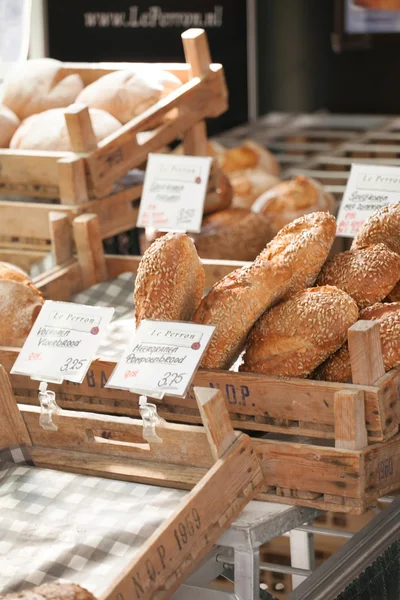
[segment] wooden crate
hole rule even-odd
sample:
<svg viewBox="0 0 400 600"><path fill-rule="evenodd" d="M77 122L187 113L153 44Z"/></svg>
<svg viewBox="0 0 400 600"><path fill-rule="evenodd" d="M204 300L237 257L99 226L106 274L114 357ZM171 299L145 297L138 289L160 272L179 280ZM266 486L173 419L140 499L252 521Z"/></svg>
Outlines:
<svg viewBox="0 0 400 600"><path fill-rule="evenodd" d="M154 152L183 135L186 154L206 154L205 118L218 116L227 109L227 94L222 65L212 64L205 31L193 29L181 34L187 63L181 64L164 64L158 65L179 77L183 83L181 87L97 144L94 136L88 111L80 105L73 105L65 110L67 125L73 152L47 152L4 149L0 150L0 193L14 194L51 198L60 198L60 202L67 205L84 204L95 198L105 198L110 195L112 185L130 170L143 164L150 152ZM135 64L79 64L68 63L63 66L65 74L78 73L86 85L94 81L103 75L122 68L133 68ZM138 140L138 134L152 131L141 144Z"/></svg>

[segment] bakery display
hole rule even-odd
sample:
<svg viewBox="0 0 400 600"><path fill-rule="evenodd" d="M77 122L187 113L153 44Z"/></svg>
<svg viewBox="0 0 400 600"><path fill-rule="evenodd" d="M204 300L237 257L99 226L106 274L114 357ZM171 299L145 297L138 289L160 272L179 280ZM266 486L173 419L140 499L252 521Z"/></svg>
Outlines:
<svg viewBox="0 0 400 600"><path fill-rule="evenodd" d="M352 244L352 249L356 249L363 248L372 244L379 243L385 243L391 250L400 254L400 203L386 206L378 210L367 219L359 232L355 237Z"/></svg>
<svg viewBox="0 0 400 600"><path fill-rule="evenodd" d="M31 116L24 120L11 139L10 146L11 149L58 151L72 151L63 108L58 108L45 111ZM98 142L117 130L121 127L121 123L108 113L102 110L91 108L89 112L94 133Z"/></svg>
<svg viewBox="0 0 400 600"><path fill-rule="evenodd" d="M12 592L4 595L0 595L0 600L83 600L97 600L90 592L78 585L66 582L62 583L56 582L43 584L37 587L17 592Z"/></svg>
<svg viewBox="0 0 400 600"><path fill-rule="evenodd" d="M284 377L306 377L323 361L341 347L347 338L347 329L356 322L358 317L358 309L356 303L348 294L333 286L322 286L300 291L284 302L279 304L261 317L251 332L247 343L242 365L240 367L241 371Z"/></svg>
<svg viewBox="0 0 400 600"><path fill-rule="evenodd" d="M234 207L250 209L260 195L277 185L279 182L279 178L259 168L254 168L230 174L230 180L233 191L233 205Z"/></svg>
<svg viewBox="0 0 400 600"><path fill-rule="evenodd" d="M0 148L6 148L9 146L11 139L18 128L19 127L20 121L16 115L7 107L4 105L0 104Z"/></svg>
<svg viewBox="0 0 400 600"><path fill-rule="evenodd" d="M141 68L115 71L104 75L88 86L78 95L76 102L84 104L90 107L103 110L111 114L119 121L124 124L136 117L181 85L181 81L170 73L150 67L145 69Z"/></svg>
<svg viewBox="0 0 400 600"><path fill-rule="evenodd" d="M334 217L326 213L313 213L295 221L282 229L260 254L252 264L241 268L231 273L215 284L202 301L193 319L197 323L214 325L216 329L209 346L203 357L202 366L210 368L229 368L238 357L243 348L250 329L263 312L287 296L312 285L328 255L335 237L336 227Z"/></svg>
<svg viewBox="0 0 400 600"><path fill-rule="evenodd" d="M259 196L252 206L252 211L265 215L270 221L272 230L275 235L282 227L302 215L317 211L322 211L333 212L334 206L334 200L331 194L325 191L321 185L316 181L305 176L299 175L288 181L284 181L278 184Z"/></svg>
<svg viewBox="0 0 400 600"><path fill-rule="evenodd" d="M145 253L139 266L135 283L134 297L136 320L137 327L142 319L155 319L171 321L182 320L191 320L202 298L205 279L204 268L198 256L193 242L187 235L178 233L169 233L156 240Z"/></svg>
<svg viewBox="0 0 400 600"><path fill-rule="evenodd" d="M229 208L211 214L204 217L200 233L192 235L199 256L203 258L216 258L230 260L252 261L263 250L266 244L272 237L268 220L261 215L257 215L248 210L239 208Z"/></svg>
<svg viewBox="0 0 400 600"><path fill-rule="evenodd" d="M41 58L18 63L9 72L5 80L2 103L14 112L21 121L30 116L50 109L66 107L74 102L84 87L81 77L76 74L68 74L63 71L61 61L49 58Z"/></svg>
<svg viewBox="0 0 400 600"><path fill-rule="evenodd" d="M360 320L373 320L379 323L383 359L385 372L400 364L400 302L384 304L377 303L361 311L359 317ZM347 342L342 348L322 364L315 374L316 377L327 381L344 382L351 382L352 377L351 370L350 355Z"/></svg>
<svg viewBox="0 0 400 600"><path fill-rule="evenodd" d="M31 282L29 278L18 270L0 265L0 310L2 325L0 329L0 346L8 346L21 347L30 331L44 301L43 295Z"/></svg>

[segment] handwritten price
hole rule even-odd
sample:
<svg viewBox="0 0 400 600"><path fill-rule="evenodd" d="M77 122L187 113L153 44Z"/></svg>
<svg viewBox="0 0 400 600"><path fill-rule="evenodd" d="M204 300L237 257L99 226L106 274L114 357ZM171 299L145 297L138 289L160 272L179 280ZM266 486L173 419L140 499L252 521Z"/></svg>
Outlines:
<svg viewBox="0 0 400 600"><path fill-rule="evenodd" d="M168 372L163 376L158 383L158 387L170 387L174 384L179 384L182 380L186 373L174 373Z"/></svg>
<svg viewBox="0 0 400 600"><path fill-rule="evenodd" d="M79 371L84 365L84 364L87 360L88 359L77 360L79 359L68 358L64 364L60 367L60 371L62 372L73 371Z"/></svg>

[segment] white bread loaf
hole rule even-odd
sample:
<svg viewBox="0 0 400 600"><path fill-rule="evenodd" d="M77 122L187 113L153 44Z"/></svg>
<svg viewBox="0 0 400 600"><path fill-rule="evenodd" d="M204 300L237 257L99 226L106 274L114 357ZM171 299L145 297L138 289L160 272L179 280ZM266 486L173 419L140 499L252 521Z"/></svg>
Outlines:
<svg viewBox="0 0 400 600"><path fill-rule="evenodd" d="M16 130L18 129L20 122L18 118L9 108L4 105L0 105L0 148L7 148Z"/></svg>
<svg viewBox="0 0 400 600"><path fill-rule="evenodd" d="M27 118L19 127L13 137L10 144L10 148L15 149L54 151L71 151L70 140L64 114L64 109L60 108L46 111ZM93 130L98 142L117 130L121 127L121 123L116 119L105 111L96 109L89 109Z"/></svg>
<svg viewBox="0 0 400 600"><path fill-rule="evenodd" d="M66 107L74 102L84 85L79 75L73 74L65 76L60 61L48 58L25 61L16 65L7 75L4 86L3 104L10 108L22 121L33 114L54 108Z"/></svg>

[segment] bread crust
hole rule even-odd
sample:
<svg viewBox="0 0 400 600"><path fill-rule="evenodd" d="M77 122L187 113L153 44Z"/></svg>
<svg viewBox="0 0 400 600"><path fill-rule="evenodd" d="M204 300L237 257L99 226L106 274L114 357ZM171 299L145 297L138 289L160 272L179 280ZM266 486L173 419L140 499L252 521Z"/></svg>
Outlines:
<svg viewBox="0 0 400 600"><path fill-rule="evenodd" d="M240 146L225 150L224 154L219 156L220 164L223 171L229 174L249 169L259 168L264 171L278 177L280 172L279 164L273 154L260 145L251 140L247 140Z"/></svg>
<svg viewBox="0 0 400 600"><path fill-rule="evenodd" d="M380 335L383 359L385 370L387 372L395 366L400 364L400 302L394 302L385 304L377 303L360 311L359 320L371 320L378 321L380 329ZM342 347L342 348L325 361L317 370L315 374L315 378L333 382L352 382L350 355L347 342Z"/></svg>
<svg viewBox="0 0 400 600"><path fill-rule="evenodd" d="M250 333L244 356L244 362L240 367L240 371L259 373L282 377L306 377L323 361L342 346L346 339L348 328L358 320L358 307L349 295L334 286L324 286L302 290L264 314L258 321Z"/></svg>
<svg viewBox="0 0 400 600"><path fill-rule="evenodd" d="M317 280L317 285L332 285L341 288L354 298L360 308L364 308L385 298L400 279L400 256L393 252L384 244L376 244L363 248L351 250L336 255L325 264Z"/></svg>
<svg viewBox="0 0 400 600"><path fill-rule="evenodd" d="M194 317L194 322L213 325L217 328L202 361L202 366L210 368L229 368L237 358L243 348L250 329L263 312L287 296L313 284L322 265L327 257L335 237L336 227L334 217L325 213L313 213L297 220L285 227L266 247L251 265L243 267L229 274L216 284L202 301Z"/></svg>
<svg viewBox="0 0 400 600"><path fill-rule="evenodd" d="M198 256L193 242L186 234L178 233L168 233L154 242L145 253L139 265L135 284L134 297L137 327L142 319L148 319L172 321L190 321L200 303L204 289L205 277L204 268Z"/></svg>
<svg viewBox="0 0 400 600"><path fill-rule="evenodd" d="M14 592L0 596L0 600L83 600L96 600L94 596L87 590L78 585L71 583L65 583L56 582L52 583L47 583L37 587L18 592Z"/></svg>
<svg viewBox="0 0 400 600"><path fill-rule="evenodd" d="M399 203L388 205L378 210L368 218L359 232L355 237L352 244L351 249L355 249L364 248L372 244L379 243L384 243L393 251L400 254L400 201Z"/></svg>
<svg viewBox="0 0 400 600"><path fill-rule="evenodd" d="M259 168L253 168L229 174L230 180L233 190L233 206L236 207L250 209L259 196L272 188L278 184L280 180L275 176Z"/></svg>
<svg viewBox="0 0 400 600"><path fill-rule="evenodd" d="M285 225L305 214L317 211L323 211L332 212L334 207L334 201L332 196L316 181L300 174L289 181L284 181L278 184L258 197L252 206L252 210L257 213L261 213L269 218L273 233L276 233Z"/></svg>
<svg viewBox="0 0 400 600"><path fill-rule="evenodd" d="M0 330L0 346L6 346L21 347L24 343L44 302L43 294L34 286L29 278L20 272L4 266L0 265L0 311L2 323Z"/></svg>
<svg viewBox="0 0 400 600"><path fill-rule="evenodd" d="M265 248L266 244L272 237L268 220L261 215L257 215L246 209L234 208L229 208L204 217L200 234L193 234L194 242L200 257L230 260L252 261Z"/></svg>

